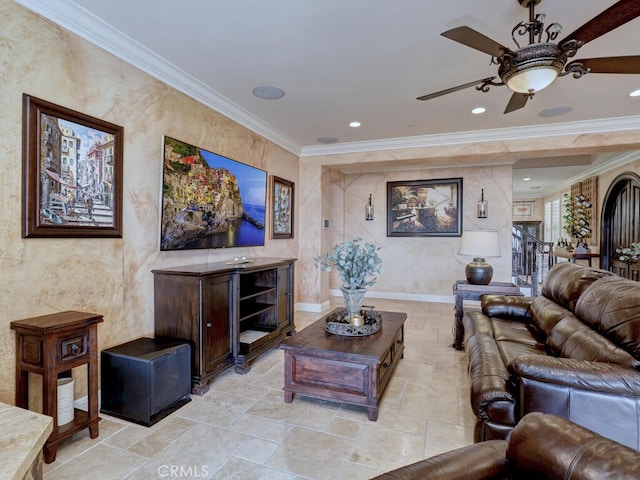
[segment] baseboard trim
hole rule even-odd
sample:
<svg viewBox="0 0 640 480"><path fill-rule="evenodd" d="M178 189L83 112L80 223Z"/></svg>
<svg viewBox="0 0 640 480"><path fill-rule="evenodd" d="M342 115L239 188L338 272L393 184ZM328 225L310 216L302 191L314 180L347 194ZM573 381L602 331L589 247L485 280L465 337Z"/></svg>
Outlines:
<svg viewBox="0 0 640 480"><path fill-rule="evenodd" d="M366 298L378 298L392 300L399 300L427 302L453 304L454 300L453 295L434 295L416 294L393 292L370 291L366 293ZM304 303L300 302L295 304L295 310L300 311L319 313L329 309L331 301L327 300L321 303ZM342 297L341 291L337 289L330 289L329 294L333 297Z"/></svg>

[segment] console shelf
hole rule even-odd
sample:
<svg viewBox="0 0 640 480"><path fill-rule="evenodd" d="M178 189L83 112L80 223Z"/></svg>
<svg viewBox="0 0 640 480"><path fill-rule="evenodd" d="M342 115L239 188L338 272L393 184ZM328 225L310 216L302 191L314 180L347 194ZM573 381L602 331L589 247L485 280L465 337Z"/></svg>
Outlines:
<svg viewBox="0 0 640 480"><path fill-rule="evenodd" d="M233 364L237 373L247 373L250 369L250 363L254 358L270 348L279 345L284 337L294 332L293 311L294 259L256 258L253 262L233 265L222 263L194 265L153 271L155 292L154 301L155 335L159 337L168 337L189 342L192 348L192 394L202 394L206 392L212 379Z"/></svg>
<svg viewBox="0 0 640 480"><path fill-rule="evenodd" d="M268 312L276 309L276 305L274 304L255 303L247 305L241 303L240 310L240 315L239 319L241 323L242 322L253 317L261 314L262 313Z"/></svg>

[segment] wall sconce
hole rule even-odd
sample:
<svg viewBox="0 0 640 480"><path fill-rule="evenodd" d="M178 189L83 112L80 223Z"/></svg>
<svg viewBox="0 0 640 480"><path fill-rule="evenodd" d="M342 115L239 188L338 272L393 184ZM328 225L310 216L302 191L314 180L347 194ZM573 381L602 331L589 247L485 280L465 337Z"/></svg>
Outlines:
<svg viewBox="0 0 640 480"><path fill-rule="evenodd" d="M478 203L477 212L477 217L480 218L487 218L488 216L488 202L484 200L484 189L482 189L481 194L481 199Z"/></svg>
<svg viewBox="0 0 640 480"><path fill-rule="evenodd" d="M365 218L367 221L375 219L374 218L374 207L372 204L372 194L370 194L368 203L365 207Z"/></svg>

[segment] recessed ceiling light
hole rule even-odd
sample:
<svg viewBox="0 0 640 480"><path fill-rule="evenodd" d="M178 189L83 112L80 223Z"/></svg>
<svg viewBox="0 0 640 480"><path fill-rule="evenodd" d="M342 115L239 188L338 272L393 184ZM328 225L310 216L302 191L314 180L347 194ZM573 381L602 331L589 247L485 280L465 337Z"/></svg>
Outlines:
<svg viewBox="0 0 640 480"><path fill-rule="evenodd" d="M283 90L277 87L269 86L258 86L253 89L252 92L256 97L263 99L272 100L276 100L284 97L285 93Z"/></svg>
<svg viewBox="0 0 640 480"><path fill-rule="evenodd" d="M361 123L357 121L353 121L349 123L350 128L351 127L356 128L361 126Z"/></svg>
<svg viewBox="0 0 640 480"><path fill-rule="evenodd" d="M632 97L636 97L640 96L640 88L629 93L629 96Z"/></svg>
<svg viewBox="0 0 640 480"><path fill-rule="evenodd" d="M486 112L486 108L482 107L477 107L471 110L473 111L470 111L474 114L481 114L485 112Z"/></svg>
<svg viewBox="0 0 640 480"><path fill-rule="evenodd" d="M338 139L334 137L319 137L316 139L318 143L324 144L328 144L337 143L338 141Z"/></svg>
<svg viewBox="0 0 640 480"><path fill-rule="evenodd" d="M527 178L523 178L523 181L529 181L532 179L529 177L525 177Z"/></svg>

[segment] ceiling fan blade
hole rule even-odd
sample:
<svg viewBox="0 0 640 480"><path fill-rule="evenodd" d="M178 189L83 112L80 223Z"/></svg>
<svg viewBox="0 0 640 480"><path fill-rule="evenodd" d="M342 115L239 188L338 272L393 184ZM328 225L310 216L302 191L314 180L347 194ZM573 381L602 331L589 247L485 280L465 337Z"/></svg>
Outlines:
<svg viewBox="0 0 640 480"><path fill-rule="evenodd" d="M589 69L590 73L602 73L625 74L640 74L640 55L633 56L626 56L608 57L584 59L576 60L569 63L565 66L565 71L570 72L572 65L579 64L585 69Z"/></svg>
<svg viewBox="0 0 640 480"><path fill-rule="evenodd" d="M529 95L521 93L514 92L511 97L505 109L504 114L506 114L524 107L529 99Z"/></svg>
<svg viewBox="0 0 640 480"><path fill-rule="evenodd" d="M444 90L418 97L417 96L417 100L422 100L422 101L431 99L451 93L461 90L487 82L491 81L497 77L494 76L470 82L454 87L449 88Z"/></svg>
<svg viewBox="0 0 640 480"><path fill-rule="evenodd" d="M570 40L575 40L580 41L584 44L601 36L640 16L640 2L637 0L621 0L616 3L592 19L564 38L559 44L561 46L566 42Z"/></svg>
<svg viewBox="0 0 640 480"><path fill-rule="evenodd" d="M460 26L441 33L442 36L458 42L462 44L488 54L495 57L500 57L506 52L510 51L508 48L467 26Z"/></svg>

